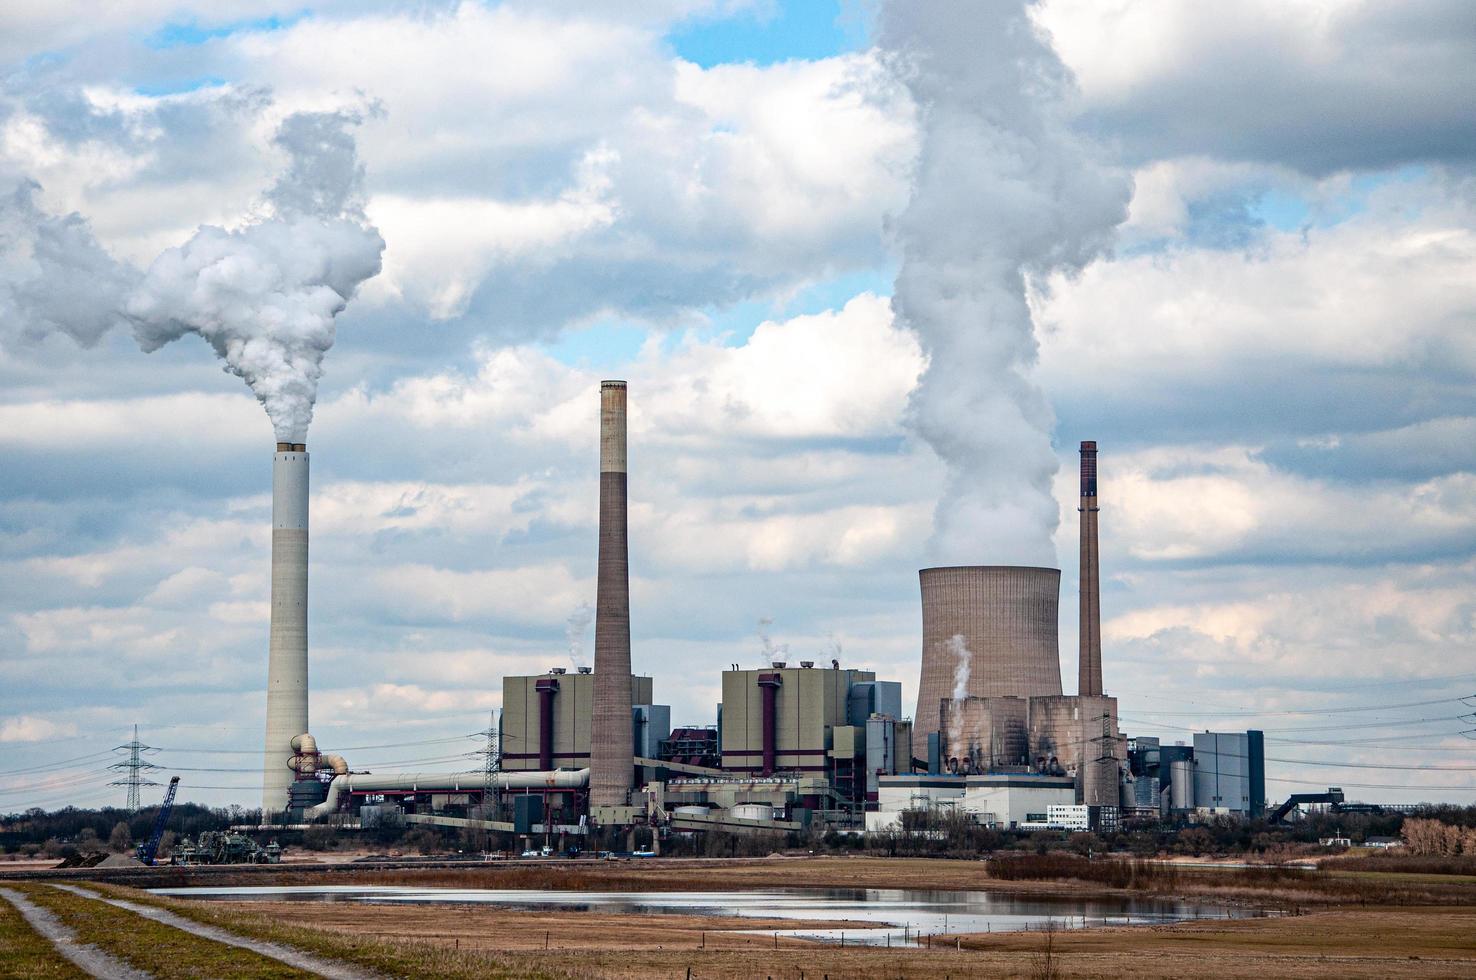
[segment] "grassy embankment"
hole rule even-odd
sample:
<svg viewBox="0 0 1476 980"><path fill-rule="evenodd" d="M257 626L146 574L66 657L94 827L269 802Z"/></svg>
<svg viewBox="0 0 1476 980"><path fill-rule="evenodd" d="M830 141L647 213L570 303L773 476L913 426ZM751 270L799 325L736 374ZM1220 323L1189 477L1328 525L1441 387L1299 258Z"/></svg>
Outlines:
<svg viewBox="0 0 1476 980"><path fill-rule="evenodd" d="M6 899L0 898L0 977L13 978L17 980L50 980L54 978L81 978L87 976L57 952L49 940L35 932L15 908Z"/></svg>
<svg viewBox="0 0 1476 980"><path fill-rule="evenodd" d="M768 945L769 937L740 937L748 945L737 949L709 928L705 947L694 917L525 912L469 906L430 908L352 903L223 905L219 903L167 901L118 889L117 894L159 904L202 921L369 966L391 975L495 976L683 977L690 966L694 978L800 977L895 978L1032 975L1044 937L1035 932L950 937L931 949L874 949L782 942L777 950ZM1200 921L1165 926L1095 929L1054 935L1056 962L1063 976L1236 977L1296 976L1330 978L1469 976L1476 972L1476 908L1335 909L1278 918ZM553 933L550 950L541 950L545 929Z"/></svg>
<svg viewBox="0 0 1476 980"><path fill-rule="evenodd" d="M305 980L316 975L289 967L271 958L195 936L93 899L87 899L43 885L26 884L20 887L34 903L50 910L83 941L162 980L191 980L225 977L242 980Z"/></svg>

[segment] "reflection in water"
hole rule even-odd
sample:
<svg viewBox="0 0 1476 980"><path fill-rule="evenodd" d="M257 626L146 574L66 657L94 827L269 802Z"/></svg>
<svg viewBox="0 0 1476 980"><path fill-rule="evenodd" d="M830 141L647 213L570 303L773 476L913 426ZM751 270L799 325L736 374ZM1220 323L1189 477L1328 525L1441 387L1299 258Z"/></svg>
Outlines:
<svg viewBox="0 0 1476 980"><path fill-rule="evenodd" d="M854 929L797 928L779 931L780 935L828 941L875 945L927 942L927 937L961 933L1004 932L1043 928L1048 921L1063 929L1104 924L1139 925L1203 918L1251 917L1265 914L1254 910L1232 909L1176 900L1131 897L1087 898L1007 895L982 891L939 891L875 889L783 889L707 892L597 892L511 889L465 889L404 886L329 885L325 886L196 887L153 889L152 893L187 898L241 901L272 901L488 904L523 910L594 911L635 914L683 914L856 923Z"/></svg>

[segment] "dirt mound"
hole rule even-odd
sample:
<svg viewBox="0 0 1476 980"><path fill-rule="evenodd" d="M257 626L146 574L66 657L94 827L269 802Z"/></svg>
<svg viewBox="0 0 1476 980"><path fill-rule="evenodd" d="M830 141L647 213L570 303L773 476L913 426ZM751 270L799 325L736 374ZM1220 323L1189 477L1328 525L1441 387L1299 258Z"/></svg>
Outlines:
<svg viewBox="0 0 1476 980"><path fill-rule="evenodd" d="M102 868L133 867L143 867L144 865L134 857L123 854L116 854L107 857L96 866Z"/></svg>

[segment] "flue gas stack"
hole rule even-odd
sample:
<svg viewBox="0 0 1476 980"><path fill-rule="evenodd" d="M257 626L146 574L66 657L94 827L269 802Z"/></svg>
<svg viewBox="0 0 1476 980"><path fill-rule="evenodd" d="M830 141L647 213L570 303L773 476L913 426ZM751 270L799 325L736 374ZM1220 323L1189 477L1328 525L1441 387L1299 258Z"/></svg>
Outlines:
<svg viewBox="0 0 1476 980"><path fill-rule="evenodd" d="M634 780L627 526L627 383L613 380L601 383L599 532L594 664L594 695L591 756L590 799L591 806L626 806Z"/></svg>
<svg viewBox="0 0 1476 980"><path fill-rule="evenodd" d="M307 641L309 456L303 443L278 442L273 464L271 591L268 680L262 804L266 814L285 810L293 774L288 764L294 754L291 739L308 731L308 645Z"/></svg>
<svg viewBox="0 0 1476 980"><path fill-rule="evenodd" d="M1080 502L1079 611L1079 694L1085 696L1103 694L1100 609L1097 467L1097 445L1095 441L1083 441L1080 445Z"/></svg>

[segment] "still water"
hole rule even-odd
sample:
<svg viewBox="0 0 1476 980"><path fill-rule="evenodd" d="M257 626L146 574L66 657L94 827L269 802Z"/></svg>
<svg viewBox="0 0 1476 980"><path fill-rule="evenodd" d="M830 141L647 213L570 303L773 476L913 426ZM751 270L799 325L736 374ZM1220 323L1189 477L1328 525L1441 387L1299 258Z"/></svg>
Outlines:
<svg viewBox="0 0 1476 980"><path fill-rule="evenodd" d="M987 892L872 889L781 889L705 892L605 892L344 885L340 886L224 887L153 888L152 893L184 898L236 901L268 901L486 904L522 910L593 911L632 914L682 914L794 920L797 927L779 931L779 935L850 944L899 945L951 934L1037 930L1052 922L1058 929L1102 925L1140 925L1206 918L1253 917L1267 914L1258 910L1233 909L1185 901L1144 898L1110 898L1028 897ZM807 927L803 923L832 923L846 921L846 929Z"/></svg>

